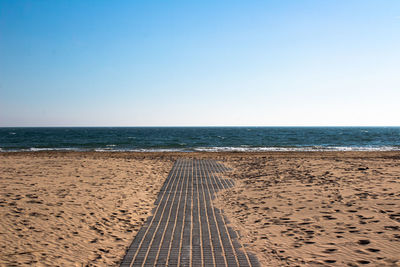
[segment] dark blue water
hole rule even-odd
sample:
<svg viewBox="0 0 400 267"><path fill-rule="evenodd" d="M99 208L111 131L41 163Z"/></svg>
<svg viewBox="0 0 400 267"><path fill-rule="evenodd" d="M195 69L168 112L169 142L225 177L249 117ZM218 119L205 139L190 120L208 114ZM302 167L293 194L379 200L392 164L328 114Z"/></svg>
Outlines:
<svg viewBox="0 0 400 267"><path fill-rule="evenodd" d="M266 151L351 150L400 150L400 127L151 127L81 128L74 127L70 128L0 128L0 151L27 151L52 150L101 151Z"/></svg>

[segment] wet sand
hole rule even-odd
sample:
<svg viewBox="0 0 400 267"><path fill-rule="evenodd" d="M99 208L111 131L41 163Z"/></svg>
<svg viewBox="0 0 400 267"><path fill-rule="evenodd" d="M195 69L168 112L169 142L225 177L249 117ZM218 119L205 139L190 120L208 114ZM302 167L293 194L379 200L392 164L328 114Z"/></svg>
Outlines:
<svg viewBox="0 0 400 267"><path fill-rule="evenodd" d="M352 266L400 266L400 152L389 152L253 153L115 153L39 152L35 153L0 153L0 265L33 265L37 263L44 265L109 266L118 265L131 241L153 208L153 203L175 159L182 157L213 158L220 160L233 170L225 175L235 179L236 187L218 194L218 203L231 222L230 226L240 231L241 241L249 251L256 254L263 266L319 266L323 265Z"/></svg>

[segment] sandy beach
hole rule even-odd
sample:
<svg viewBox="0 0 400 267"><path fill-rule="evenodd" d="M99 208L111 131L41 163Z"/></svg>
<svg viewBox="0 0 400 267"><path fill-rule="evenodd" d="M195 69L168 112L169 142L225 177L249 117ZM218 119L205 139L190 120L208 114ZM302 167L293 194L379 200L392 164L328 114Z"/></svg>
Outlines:
<svg viewBox="0 0 400 267"><path fill-rule="evenodd" d="M231 226L240 231L242 243L246 244L249 250L256 254L263 266L400 266L400 155L395 153L375 153L371 152L345 153L280 153L264 155L242 156L228 158L228 164L234 169L230 175L236 179L236 187L221 194L219 198L219 205L231 221Z"/></svg>
<svg viewBox="0 0 400 267"><path fill-rule="evenodd" d="M44 153L30 154L17 153L5 155L0 153L0 262L2 266L16 265L30 266L34 265L45 266L114 266L118 265L131 241L151 211L158 192L172 166L172 162L158 158L146 158L112 157L101 154L73 153Z"/></svg>
<svg viewBox="0 0 400 267"><path fill-rule="evenodd" d="M400 152L368 152L244 153L129 153L63 152L48 152L26 153L0 153L0 266L15 265L116 266L121 260L127 248L145 220L151 213L154 201L176 158L183 157L216 158L232 169L227 175L235 180L235 187L219 193L216 202L223 210L230 222L230 226L240 232L240 240L247 250L256 254L263 266L362 266L400 266L400 173Z"/></svg>

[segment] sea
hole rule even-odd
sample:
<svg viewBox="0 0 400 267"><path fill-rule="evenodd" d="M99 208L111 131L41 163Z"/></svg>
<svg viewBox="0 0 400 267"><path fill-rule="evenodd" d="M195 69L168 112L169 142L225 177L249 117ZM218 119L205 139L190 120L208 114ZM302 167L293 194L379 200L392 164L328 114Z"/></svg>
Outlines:
<svg viewBox="0 0 400 267"><path fill-rule="evenodd" d="M234 152L292 151L400 151L400 127L86 127L16 128L6 127L0 129L0 152L37 151L102 151L167 152L179 151L184 152L204 151L215 152Z"/></svg>

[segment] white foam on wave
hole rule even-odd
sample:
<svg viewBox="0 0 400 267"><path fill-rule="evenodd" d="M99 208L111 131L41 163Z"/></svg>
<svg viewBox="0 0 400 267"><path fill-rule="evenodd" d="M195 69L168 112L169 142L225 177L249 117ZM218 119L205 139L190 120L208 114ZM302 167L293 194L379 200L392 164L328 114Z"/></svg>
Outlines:
<svg viewBox="0 0 400 267"><path fill-rule="evenodd" d="M177 149L179 148L173 149L174 148L168 149L161 149L163 148L157 149L154 148L150 149L146 149L142 148L144 149L94 149L94 151L99 152L191 152L186 149Z"/></svg>
<svg viewBox="0 0 400 267"><path fill-rule="evenodd" d="M104 148L90 149L92 148L37 148L33 147L28 149L8 149L0 148L0 152L27 152L50 151L78 151L82 152L86 151L107 152L308 152L317 151L315 152L332 151L400 151L400 146L384 146L376 147L360 146L356 147L344 146L331 146L323 147L325 146L303 147L251 147L244 145L239 147L206 147L184 148L144 148L130 149L116 148L113 146L107 146Z"/></svg>
<svg viewBox="0 0 400 267"><path fill-rule="evenodd" d="M34 151L32 152L41 151L81 151L81 149L75 148L39 148L31 147L33 148L25 149L20 150L23 151Z"/></svg>
<svg viewBox="0 0 400 267"><path fill-rule="evenodd" d="M338 146L324 147L319 146L313 147L247 147L202 147L194 148L195 151L204 152L292 152L300 152L315 151L319 152L326 151L400 151L400 147L389 146L373 147L342 147Z"/></svg>

